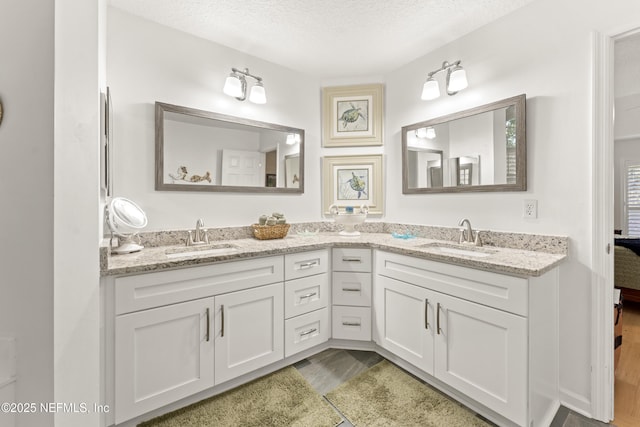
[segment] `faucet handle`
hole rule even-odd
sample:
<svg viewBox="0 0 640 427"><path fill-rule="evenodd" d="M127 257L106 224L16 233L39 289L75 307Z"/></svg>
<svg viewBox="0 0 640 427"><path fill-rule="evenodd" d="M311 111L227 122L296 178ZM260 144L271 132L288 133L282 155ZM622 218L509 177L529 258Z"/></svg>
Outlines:
<svg viewBox="0 0 640 427"><path fill-rule="evenodd" d="M480 230L477 230L476 233L474 241L475 246L479 247L483 246L483 244L482 240L480 236Z"/></svg>
<svg viewBox="0 0 640 427"><path fill-rule="evenodd" d="M186 241L186 246L192 246L194 242L193 240L192 231L190 230L188 230L188 235Z"/></svg>

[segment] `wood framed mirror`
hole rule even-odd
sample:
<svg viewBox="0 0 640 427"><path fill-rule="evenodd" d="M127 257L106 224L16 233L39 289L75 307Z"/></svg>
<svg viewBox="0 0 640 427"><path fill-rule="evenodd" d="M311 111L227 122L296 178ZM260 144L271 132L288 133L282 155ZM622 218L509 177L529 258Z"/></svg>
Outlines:
<svg viewBox="0 0 640 427"><path fill-rule="evenodd" d="M304 193L304 130L296 128L230 116L198 109L157 102L155 108L156 172L155 189L162 191L248 192L259 193Z"/></svg>
<svg viewBox="0 0 640 427"><path fill-rule="evenodd" d="M402 127L402 178L404 194L454 193L466 192L526 191L526 98L524 94L460 112Z"/></svg>

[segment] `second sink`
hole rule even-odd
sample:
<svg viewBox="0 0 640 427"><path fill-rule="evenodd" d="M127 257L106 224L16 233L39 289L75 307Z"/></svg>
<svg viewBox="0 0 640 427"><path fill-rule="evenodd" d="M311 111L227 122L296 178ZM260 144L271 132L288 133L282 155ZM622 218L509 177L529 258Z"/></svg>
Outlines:
<svg viewBox="0 0 640 427"><path fill-rule="evenodd" d="M416 247L427 249L432 249L442 253L472 257L482 258L491 256L497 251L483 247L469 246L465 246L453 244L434 242L418 246Z"/></svg>
<svg viewBox="0 0 640 427"><path fill-rule="evenodd" d="M167 258L175 258L196 256L219 255L225 255L235 253L239 250L235 245L224 243L226 244L210 244L201 246L193 247L172 248L165 251Z"/></svg>

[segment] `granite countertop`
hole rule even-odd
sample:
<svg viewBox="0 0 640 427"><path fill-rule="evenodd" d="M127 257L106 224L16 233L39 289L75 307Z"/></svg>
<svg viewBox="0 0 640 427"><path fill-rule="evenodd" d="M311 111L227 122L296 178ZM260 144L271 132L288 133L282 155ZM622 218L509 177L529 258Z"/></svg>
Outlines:
<svg viewBox="0 0 640 427"><path fill-rule="evenodd" d="M312 236L308 236L291 233L283 239L261 240L246 238L212 241L209 246L214 248L229 246L234 248L231 253L209 254L181 257L168 257L166 253L187 250L184 245L148 247L139 252L125 255L110 255L102 262L101 273L104 276L133 274L236 260L292 253L303 251L333 247L367 247L385 250L390 252L482 270L522 277L540 276L554 267L567 257L566 251L551 250L544 252L545 247L532 250L496 247L486 245L480 248L473 246L459 245L451 241L418 237L405 240L393 237L388 233L363 233L357 237L344 237L335 232L322 232Z"/></svg>

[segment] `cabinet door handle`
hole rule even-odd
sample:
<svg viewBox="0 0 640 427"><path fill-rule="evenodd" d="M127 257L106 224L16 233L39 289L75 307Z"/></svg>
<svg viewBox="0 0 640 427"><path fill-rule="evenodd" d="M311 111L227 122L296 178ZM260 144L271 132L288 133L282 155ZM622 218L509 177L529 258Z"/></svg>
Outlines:
<svg viewBox="0 0 640 427"><path fill-rule="evenodd" d="M312 297L312 296L316 296L317 294L317 292L312 292L301 296L300 299L301 300Z"/></svg>
<svg viewBox="0 0 640 427"><path fill-rule="evenodd" d="M299 265L299 269L306 269L314 267L318 265L318 262L316 261L311 261L313 262L309 262L303 263Z"/></svg>
<svg viewBox="0 0 640 427"><path fill-rule="evenodd" d="M361 326L361 323L355 322L342 322L342 325L345 326Z"/></svg>
<svg viewBox="0 0 640 427"><path fill-rule="evenodd" d="M437 334L440 335L441 331L442 331L440 325L440 314L441 304L439 303L437 303Z"/></svg>
<svg viewBox="0 0 640 427"><path fill-rule="evenodd" d="M343 257L342 260L342 262L362 262L360 257Z"/></svg>
<svg viewBox="0 0 640 427"><path fill-rule="evenodd" d="M221 337L224 337L224 305L221 305Z"/></svg>
<svg viewBox="0 0 640 427"><path fill-rule="evenodd" d="M429 305L428 299L425 299L425 329L427 329L428 330L430 326L429 327L428 316L428 303Z"/></svg>
<svg viewBox="0 0 640 427"><path fill-rule="evenodd" d="M358 288L342 288L342 291L347 292L359 292L362 290Z"/></svg>
<svg viewBox="0 0 640 427"><path fill-rule="evenodd" d="M210 340L210 310L207 306L205 314L206 320L206 342L209 342Z"/></svg>
<svg viewBox="0 0 640 427"><path fill-rule="evenodd" d="M314 328L312 329L311 329L307 331L300 333L301 338L303 336L309 335L317 331L317 330L318 329Z"/></svg>

